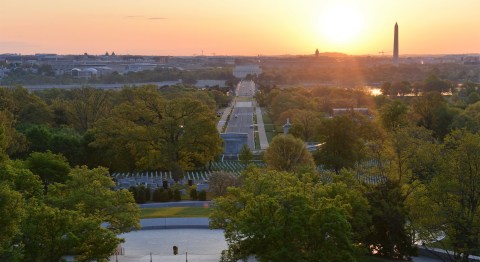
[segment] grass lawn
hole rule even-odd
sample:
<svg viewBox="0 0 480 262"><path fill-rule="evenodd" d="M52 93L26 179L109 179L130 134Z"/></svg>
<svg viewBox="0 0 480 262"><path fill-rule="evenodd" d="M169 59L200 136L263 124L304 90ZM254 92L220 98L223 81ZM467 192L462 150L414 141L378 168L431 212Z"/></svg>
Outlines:
<svg viewBox="0 0 480 262"><path fill-rule="evenodd" d="M140 209L141 211L141 219L148 218L161 218L184 217L208 217L212 209L201 207L168 207L166 208L144 208Z"/></svg>
<svg viewBox="0 0 480 262"><path fill-rule="evenodd" d="M270 143L273 138L277 133L276 128L273 124L273 122L270 117L268 113L265 109L266 108L262 108L262 115L265 127L266 134L268 142Z"/></svg>

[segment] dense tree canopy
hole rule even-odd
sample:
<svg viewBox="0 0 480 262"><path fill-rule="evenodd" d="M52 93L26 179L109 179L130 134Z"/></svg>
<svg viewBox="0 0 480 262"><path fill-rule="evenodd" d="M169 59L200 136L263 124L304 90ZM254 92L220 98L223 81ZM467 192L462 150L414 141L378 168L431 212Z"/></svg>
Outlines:
<svg viewBox="0 0 480 262"><path fill-rule="evenodd" d="M439 174L426 181L416 188L409 202L412 207L415 222L419 227L423 240L429 243L443 232L447 237L447 241L453 246L456 260L461 261L468 261L468 256L472 254L478 254L480 243L480 141L480 135L458 130L448 135L442 148L442 157L439 164Z"/></svg>
<svg viewBox="0 0 480 262"><path fill-rule="evenodd" d="M106 150L113 162L104 164L114 169L117 164L129 164L123 168L147 170L154 169L173 170L177 180L181 175L182 170L190 170L198 166L204 165L213 159L221 150L221 140L216 129L215 116L211 110L197 100L186 98L177 98L170 100L165 99L153 89L140 89L132 94L131 100L126 101L114 109L112 117L101 122L95 132L95 140L92 145Z"/></svg>
<svg viewBox="0 0 480 262"><path fill-rule="evenodd" d="M253 169L243 174L242 180L244 185L240 188L231 188L226 196L217 198L211 218L213 227L225 228L225 234L229 248L223 255L224 261L236 261L253 253L261 261L354 261L354 249L351 242L352 232L352 227L347 218L356 216L350 205L349 190L335 190L331 187L341 186L341 184L324 185L312 183L307 174L301 178L291 173L275 171L263 171ZM367 209L366 202L360 208Z"/></svg>
<svg viewBox="0 0 480 262"><path fill-rule="evenodd" d="M315 167L312 155L308 151L304 142L300 139L296 138L291 135L278 135L273 139L268 148L265 152L264 157L265 162L269 168L274 170L291 172L300 171L301 169L305 169L314 170Z"/></svg>

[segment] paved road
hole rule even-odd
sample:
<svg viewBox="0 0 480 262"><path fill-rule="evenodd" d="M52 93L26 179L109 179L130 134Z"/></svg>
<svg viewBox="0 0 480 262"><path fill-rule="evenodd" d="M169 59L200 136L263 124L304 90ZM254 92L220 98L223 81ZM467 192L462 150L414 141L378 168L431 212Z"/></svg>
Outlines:
<svg viewBox="0 0 480 262"><path fill-rule="evenodd" d="M248 80L244 80L238 83L235 93L239 99L236 99L233 105L233 109L227 108L222 118L217 125L217 129L224 125L226 119L226 115L230 112L230 116L225 133L246 133L248 136L248 145L251 150L266 149L268 146L268 142L265 131L261 110L258 106L254 112L255 103L253 98L255 94L255 82ZM257 120L258 132L260 144L260 148L255 148L255 132L253 126L253 115L256 114Z"/></svg>
<svg viewBox="0 0 480 262"><path fill-rule="evenodd" d="M237 102L234 108L229 121L226 129L226 133L244 133L248 134L248 145L251 150L254 150L254 144L253 113L253 109L250 102Z"/></svg>
<svg viewBox="0 0 480 262"><path fill-rule="evenodd" d="M253 81L249 80L242 80L237 86L236 92L236 96L249 97L253 97L255 94L255 84Z"/></svg>

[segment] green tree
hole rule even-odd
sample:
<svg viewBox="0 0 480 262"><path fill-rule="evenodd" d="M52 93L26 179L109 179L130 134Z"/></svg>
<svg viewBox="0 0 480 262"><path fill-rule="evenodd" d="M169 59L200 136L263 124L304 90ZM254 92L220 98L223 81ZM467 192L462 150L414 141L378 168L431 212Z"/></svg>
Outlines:
<svg viewBox="0 0 480 262"><path fill-rule="evenodd" d="M348 222L349 210L342 208L349 206L343 195L330 198L321 184L313 184L307 180L303 181L296 175L291 173L272 171L265 172L253 169L243 174L243 186L239 188L230 188L228 195L216 199L214 209L211 216L212 227L225 229L225 235L229 248L224 254L224 258L234 262L253 253L261 261L354 261L354 254L351 242L351 226Z"/></svg>
<svg viewBox="0 0 480 262"><path fill-rule="evenodd" d="M98 121L106 117L109 113L111 108L110 99L110 93L103 90L91 88L79 88L71 90L72 99L67 101L67 109L69 121L76 129L84 132L85 131L95 126Z"/></svg>
<svg viewBox="0 0 480 262"><path fill-rule="evenodd" d="M382 94L385 95L390 95L392 92L392 86L391 82L386 82L382 83L382 84L380 88Z"/></svg>
<svg viewBox="0 0 480 262"><path fill-rule="evenodd" d="M35 152L30 155L25 161L25 167L32 171L32 173L39 176L42 180L46 189L49 184L57 182L62 183L66 181L68 177L70 171L70 167L65 157L61 155L55 154L49 151L45 152Z"/></svg>
<svg viewBox="0 0 480 262"><path fill-rule="evenodd" d="M15 257L15 253L17 253L18 242L14 242L16 238L19 238L21 231L20 225L25 213L24 205L25 205L22 195L18 192L11 189L7 183L1 181L0 186L0 211L2 215L0 217L0 260L7 261L16 261Z"/></svg>
<svg viewBox="0 0 480 262"><path fill-rule="evenodd" d="M294 172L304 168L311 170L315 170L315 166L312 155L308 151L304 142L300 139L296 138L291 135L278 135L273 139L268 148L265 152L264 156L264 160L268 167L268 168L280 171Z"/></svg>
<svg viewBox="0 0 480 262"><path fill-rule="evenodd" d="M234 174L226 172L213 172L209 177L209 188L210 192L212 192L214 196L222 196L226 194L227 192L227 188L230 187L237 186L238 184L237 178Z"/></svg>
<svg viewBox="0 0 480 262"><path fill-rule="evenodd" d="M451 131L452 125L456 116L459 112L450 108L446 101L440 93L432 92L424 95L415 99L412 103L412 108L413 118L417 120L417 124L433 131L435 137L439 139L443 139L443 137Z"/></svg>
<svg viewBox="0 0 480 262"><path fill-rule="evenodd" d="M314 111L306 110L290 110L292 125L291 129L289 130L289 134L291 134L302 139L304 141L312 141L315 136L317 127L320 123L321 119L321 114Z"/></svg>
<svg viewBox="0 0 480 262"><path fill-rule="evenodd" d="M407 81L402 81L400 82L394 82L391 86L391 94L395 96L399 95L404 96L412 92L412 88L411 84Z"/></svg>
<svg viewBox="0 0 480 262"><path fill-rule="evenodd" d="M0 134L1 138L0 149L1 154L8 155L12 155L21 153L27 150L28 145L26 139L24 135L16 131L15 126L15 122L13 114L8 111L4 111L0 110Z"/></svg>
<svg viewBox="0 0 480 262"><path fill-rule="evenodd" d="M106 168L96 168L91 170L84 166L75 168L70 172L68 180L63 184L54 184L49 187L48 200L53 206L61 207L67 209L77 211L87 217L94 217L102 222L108 222L108 228L115 233L123 233L139 227L139 210L135 202L131 193L127 190L111 190L115 185Z"/></svg>
<svg viewBox="0 0 480 262"><path fill-rule="evenodd" d="M130 164L133 158L133 169L143 169L156 170L160 169L174 171L174 176L176 180L180 179L183 171L191 170L196 167L205 165L221 152L221 139L216 131L215 118L213 111L199 101L187 98L178 98L166 101L155 89L144 88L133 92L130 99L119 106L114 110L112 118L102 121L95 133L95 141L91 144L98 148L105 148L115 163L126 162ZM113 169L118 170L110 163L106 164Z"/></svg>
<svg viewBox="0 0 480 262"><path fill-rule="evenodd" d="M338 174L342 168L350 168L352 167L363 158L365 142L362 138L361 127L351 117L345 116L339 116L331 119L327 119L323 121L318 130L318 141L322 143L321 148L317 151L315 156L318 164L323 164L328 169L332 169Z"/></svg>
<svg viewBox="0 0 480 262"><path fill-rule="evenodd" d="M253 154L251 150L250 149L247 144L244 144L240 150L238 157L241 163L245 165L248 165L253 159Z"/></svg>
<svg viewBox="0 0 480 262"><path fill-rule="evenodd" d="M411 232L407 227L408 211L404 202L404 197L399 183L391 182L387 182L375 186L371 186L366 195L371 207L372 225L366 238L366 245L372 253L390 258L401 259L415 255L415 249L412 242L413 237Z"/></svg>
<svg viewBox="0 0 480 262"><path fill-rule="evenodd" d="M50 147L52 136L51 129L44 125L30 125L25 128L25 130L20 132L24 133L28 141L29 145L29 151L32 152L44 152L51 148Z"/></svg>
<svg viewBox="0 0 480 262"><path fill-rule="evenodd" d="M100 226L100 220L94 217L84 217L80 212L71 210L60 209L41 204L33 204L29 205L27 217L23 223L23 236L22 240L25 246L25 260L30 261L59 261L62 256L69 255L75 255L77 261L105 260L112 255L116 247L121 242L114 233Z"/></svg>
<svg viewBox="0 0 480 262"><path fill-rule="evenodd" d="M448 82L444 80L440 79L435 75L431 75L425 79L423 86L424 92L440 92L438 93L446 92L450 91L451 87L451 83Z"/></svg>
<svg viewBox="0 0 480 262"><path fill-rule="evenodd" d="M414 221L420 228L423 236L444 232L453 248L455 260L460 261L468 261L468 256L479 252L480 238L480 135L461 130L457 130L448 135L442 148L442 158L440 162L440 173L436 176L419 186L410 199L410 203L414 212Z"/></svg>
<svg viewBox="0 0 480 262"><path fill-rule="evenodd" d="M396 100L384 105L380 110L380 117L383 127L389 131L394 131L399 128L408 125L407 116L408 108L405 104L398 100Z"/></svg>

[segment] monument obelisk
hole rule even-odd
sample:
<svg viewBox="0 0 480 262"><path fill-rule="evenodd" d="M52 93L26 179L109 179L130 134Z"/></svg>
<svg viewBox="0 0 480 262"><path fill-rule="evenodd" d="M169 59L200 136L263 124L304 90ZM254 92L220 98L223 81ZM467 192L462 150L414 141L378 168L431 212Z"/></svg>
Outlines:
<svg viewBox="0 0 480 262"><path fill-rule="evenodd" d="M398 25L396 22L394 29L394 40L393 57L393 64L396 66L398 66L399 60L399 48L398 29Z"/></svg>

